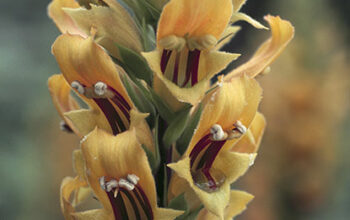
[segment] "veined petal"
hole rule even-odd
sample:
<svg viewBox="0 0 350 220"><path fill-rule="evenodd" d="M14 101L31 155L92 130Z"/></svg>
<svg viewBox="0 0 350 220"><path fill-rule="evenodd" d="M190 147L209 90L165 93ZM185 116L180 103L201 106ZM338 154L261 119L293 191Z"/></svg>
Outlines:
<svg viewBox="0 0 350 220"><path fill-rule="evenodd" d="M266 121L264 115L258 112L257 112L251 124L251 125L247 131L239 141L239 142L235 144L231 150L236 152L247 153L256 153L260 145L261 140L263 136L266 125Z"/></svg>
<svg viewBox="0 0 350 220"><path fill-rule="evenodd" d="M219 5L217 1L207 0L172 0L164 6L158 25L157 38L159 40L170 35L175 35L179 37L183 37L187 35L190 37L195 37L207 35L211 35L219 39L229 22L232 12L232 4L231 0L221 0Z"/></svg>
<svg viewBox="0 0 350 220"><path fill-rule="evenodd" d="M89 35L91 28L96 28L96 32L95 39L97 43L98 43L108 50L114 57L120 57L115 43L117 43L133 50L136 52L139 52L143 50L140 33L135 23L131 17L126 11L123 7L116 3L120 6L112 8L111 7L91 5L91 9L80 8L74 9L69 8L64 10L66 14L67 14L73 19L80 29L84 31L88 35Z"/></svg>
<svg viewBox="0 0 350 220"><path fill-rule="evenodd" d="M234 77L246 74L250 77L254 77L264 71L279 55L283 51L294 35L294 29L290 22L283 20L279 17L269 16L265 16L265 20L270 24L272 34L271 38L264 43L260 47L251 59L228 74L225 78L225 80L229 80Z"/></svg>
<svg viewBox="0 0 350 220"><path fill-rule="evenodd" d="M230 200L228 205L225 209L224 219L226 220L230 220L241 213L246 209L248 203L255 197L250 194L242 191L235 190L231 190L230 195ZM198 215L196 219L199 220L220 220L220 218L219 218L207 210L206 209L202 209Z"/></svg>
<svg viewBox="0 0 350 220"><path fill-rule="evenodd" d="M158 95L162 97L171 107L177 108L181 107L181 103L190 103L195 106L203 97L205 93L209 88L210 80L211 77L226 67L229 63L238 58L239 54L232 54L223 52L211 51L204 51L199 62L199 82L192 87L186 88L182 88L177 85L165 77L161 70L160 64L161 62L161 53L157 50L147 53L141 53L145 58L153 71L155 75L154 80L154 88ZM171 95L173 98L169 100L169 92Z"/></svg>
<svg viewBox="0 0 350 220"><path fill-rule="evenodd" d="M239 121L248 128L254 118L261 98L262 89L256 81L245 76L239 78L235 78L229 82L223 82L214 90L207 94L203 102L204 107L202 115L195 133L185 154L189 155L196 144L202 137L209 133L210 128L215 124L219 124L224 130L233 126L233 124ZM230 148L237 140L236 138L225 143L224 148Z"/></svg>
<svg viewBox="0 0 350 220"><path fill-rule="evenodd" d="M242 20L247 22L256 28L261 29L269 29L267 28L259 22L252 18L248 15L244 13L238 12L236 13L234 13L231 19L231 22L234 23L238 21Z"/></svg>
<svg viewBox="0 0 350 220"><path fill-rule="evenodd" d="M55 22L59 30L63 33L68 33L76 35L86 36L86 34L81 30L78 27L70 17L69 15L64 12L63 8L78 8L80 7L78 3L73 0L54 0L49 4L48 9L48 14L51 19Z"/></svg>
<svg viewBox="0 0 350 220"><path fill-rule="evenodd" d="M247 154L236 153L227 151L221 151L217 157L213 165L213 168L222 172L225 178L223 183L217 191L211 192L207 192L197 186L191 174L190 159L189 157L185 157L185 158L175 163L169 164L168 165L171 169L175 171L178 176L186 180L187 182L203 204L204 204L205 208L216 215L222 219L224 215L224 211L229 202L230 194L230 184L235 181L239 177L245 173L249 166L251 159L251 155Z"/></svg>

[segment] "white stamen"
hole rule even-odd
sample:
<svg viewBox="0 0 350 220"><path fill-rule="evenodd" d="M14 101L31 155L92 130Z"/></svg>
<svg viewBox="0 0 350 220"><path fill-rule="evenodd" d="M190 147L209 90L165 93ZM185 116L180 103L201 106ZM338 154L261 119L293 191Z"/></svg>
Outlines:
<svg viewBox="0 0 350 220"><path fill-rule="evenodd" d="M139 177L134 174L128 174L127 176L127 180L131 183L135 185L137 185L137 184L140 179Z"/></svg>
<svg viewBox="0 0 350 220"><path fill-rule="evenodd" d="M250 154L249 153L249 157L250 161L249 166L255 165L254 164L256 156L256 154L254 153Z"/></svg>
<svg viewBox="0 0 350 220"><path fill-rule="evenodd" d="M71 84L71 87L77 90L79 92L77 93L84 94L85 92L85 90L83 86L77 81L73 81Z"/></svg>
<svg viewBox="0 0 350 220"><path fill-rule="evenodd" d="M102 189L102 190L106 190L105 181L105 177L103 176L99 178L99 183Z"/></svg>
<svg viewBox="0 0 350 220"><path fill-rule="evenodd" d="M234 125L238 131L242 134L245 134L247 130L247 128L240 122L242 121L237 121Z"/></svg>
<svg viewBox="0 0 350 220"><path fill-rule="evenodd" d="M110 181L106 183L106 191L109 192L113 190L113 189L118 187L119 185L118 181L113 179L113 180Z"/></svg>
<svg viewBox="0 0 350 220"><path fill-rule="evenodd" d="M100 81L98 82L94 85L94 91L98 96L102 96L106 94L107 90L107 85L104 83Z"/></svg>
<svg viewBox="0 0 350 220"><path fill-rule="evenodd" d="M225 132L224 131L220 125L216 124L215 124L211 127L210 132L212 135L213 140L214 140L218 141L223 140L227 138L227 133Z"/></svg>
<svg viewBox="0 0 350 220"><path fill-rule="evenodd" d="M86 141L87 137L87 135L85 136L80 140L80 144L81 144Z"/></svg>
<svg viewBox="0 0 350 220"><path fill-rule="evenodd" d="M60 130L67 132L70 132L68 133L72 132L70 129L70 128L64 121L60 121Z"/></svg>
<svg viewBox="0 0 350 220"><path fill-rule="evenodd" d="M129 191L135 190L134 189L135 186L131 183L128 181L124 179L120 179L119 182L119 186L125 188Z"/></svg>
<svg viewBox="0 0 350 220"><path fill-rule="evenodd" d="M119 190L115 190L114 193L114 198L116 198L118 194Z"/></svg>

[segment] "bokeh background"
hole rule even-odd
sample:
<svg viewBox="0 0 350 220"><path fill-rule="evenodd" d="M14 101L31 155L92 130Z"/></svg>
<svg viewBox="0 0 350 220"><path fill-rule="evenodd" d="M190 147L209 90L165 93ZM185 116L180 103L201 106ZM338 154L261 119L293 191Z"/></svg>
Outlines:
<svg viewBox="0 0 350 220"><path fill-rule="evenodd" d="M350 219L350 116L349 112L350 76L349 50L350 46L350 2L346 0L267 0L263 1L249 0L242 10L263 23L263 16L269 13L290 20L296 28L295 38L282 55L271 67L272 71L266 76L259 78L264 90L264 98L260 108L267 118L268 124L256 163L250 170L234 187L246 190L257 196L246 212L235 219L242 220L269 220ZM59 130L59 118L51 102L47 87L47 77L60 71L50 51L51 44L60 33L46 15L46 8L49 1L36 0L28 1L1 1L0 14L0 216L0 220L15 219L63 219L59 206L59 185L64 176L73 175L71 163L71 151L78 146L79 141L73 136ZM254 51L270 34L266 31L257 30L242 22L243 29L225 50L243 54L241 58L230 67L232 68L248 59Z"/></svg>

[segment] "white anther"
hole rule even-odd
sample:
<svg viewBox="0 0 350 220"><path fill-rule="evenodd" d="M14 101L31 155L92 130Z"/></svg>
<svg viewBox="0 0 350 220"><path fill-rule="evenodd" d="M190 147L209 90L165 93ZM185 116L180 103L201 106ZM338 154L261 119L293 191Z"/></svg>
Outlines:
<svg viewBox="0 0 350 220"><path fill-rule="evenodd" d="M106 94L107 90L107 85L104 83L100 81L98 82L94 85L94 91L98 96L102 96Z"/></svg>
<svg viewBox="0 0 350 220"><path fill-rule="evenodd" d="M212 135L212 139L217 141L224 140L227 138L227 133L223 130L221 126L217 124L215 124L211 127L210 132Z"/></svg>
<svg viewBox="0 0 350 220"><path fill-rule="evenodd" d="M247 128L240 122L242 121L237 121L234 125L236 128L241 134L245 134L247 132Z"/></svg>
<svg viewBox="0 0 350 220"><path fill-rule="evenodd" d="M113 179L113 180L110 181L106 183L106 191L109 192L113 190L113 189L118 187L119 185L118 181Z"/></svg>
<svg viewBox="0 0 350 220"><path fill-rule="evenodd" d="M79 92L77 93L84 94L85 92L85 90L83 86L77 81L73 81L71 84L71 87L77 90Z"/></svg>
<svg viewBox="0 0 350 220"><path fill-rule="evenodd" d="M128 190L129 191L135 190L134 189L135 186L131 183L128 181L124 179L120 179L119 182L119 186L124 188Z"/></svg>
<svg viewBox="0 0 350 220"><path fill-rule="evenodd" d="M102 190L106 190L106 185L105 187L106 182L105 181L105 177L104 176L99 178L99 183L102 189Z"/></svg>
<svg viewBox="0 0 350 220"><path fill-rule="evenodd" d="M128 174L127 176L127 180L131 183L135 185L137 185L137 184L140 179L139 177L134 174Z"/></svg>
<svg viewBox="0 0 350 220"><path fill-rule="evenodd" d="M81 144L87 140L87 135L86 135L80 140L80 144Z"/></svg>
<svg viewBox="0 0 350 220"><path fill-rule="evenodd" d="M255 165L254 164L256 156L256 154L254 153L250 154L249 155L249 161L250 159L249 166Z"/></svg>
<svg viewBox="0 0 350 220"><path fill-rule="evenodd" d="M261 75L266 75L271 72L271 68L272 67L268 66L261 72Z"/></svg>
<svg viewBox="0 0 350 220"><path fill-rule="evenodd" d="M72 132L72 131L68 125L63 121L61 121L60 124L60 130L70 133Z"/></svg>

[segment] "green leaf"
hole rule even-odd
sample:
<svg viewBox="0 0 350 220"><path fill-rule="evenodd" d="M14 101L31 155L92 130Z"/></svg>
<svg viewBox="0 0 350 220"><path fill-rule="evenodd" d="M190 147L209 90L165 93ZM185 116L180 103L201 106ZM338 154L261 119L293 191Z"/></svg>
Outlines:
<svg viewBox="0 0 350 220"><path fill-rule="evenodd" d="M177 112L175 117L174 117L172 121L169 125L164 134L163 139L162 138L165 147L168 148L170 147L172 143L176 141L181 135L185 129L189 118L189 114L192 106L187 106L187 107L179 112Z"/></svg>
<svg viewBox="0 0 350 220"><path fill-rule="evenodd" d="M150 85L152 84L152 80L153 74L152 70L149 67L145 59L139 54L130 49L119 44L115 43L115 44L118 48L120 56L122 60L121 61L127 68L129 71L126 70L129 75L131 71L133 75L140 79L146 80L145 81Z"/></svg>
<svg viewBox="0 0 350 220"><path fill-rule="evenodd" d="M157 109L161 117L168 122L168 123L172 121L175 116L175 115L168 105L158 96L153 89L149 87L148 89L149 89L150 94L153 101L153 103Z"/></svg>
<svg viewBox="0 0 350 220"><path fill-rule="evenodd" d="M155 32L152 26L152 25L146 23L145 19L143 19L142 27L141 32L142 30L142 35L143 41L144 51L147 52L154 50L156 46L156 37Z"/></svg>
<svg viewBox="0 0 350 220"><path fill-rule="evenodd" d="M191 118L187 124L187 125L181 136L177 141L176 147L178 151L181 155L185 152L190 142L196 128L199 122L202 112L203 109L201 104L200 104L197 110Z"/></svg>
<svg viewBox="0 0 350 220"><path fill-rule="evenodd" d="M155 146L156 158L159 162L159 164L161 159L160 157L160 153L159 148L160 150L159 140L158 135L159 137L159 116L157 116L155 122L155 130L154 134Z"/></svg>
<svg viewBox="0 0 350 220"><path fill-rule="evenodd" d="M156 111L150 100L146 98L145 94L141 92L137 85L136 85L129 79L127 75L123 74L122 77L121 76L125 89L126 89L129 96L139 111L150 114L150 116L146 118L147 121L151 129L152 127L153 129L156 115Z"/></svg>
<svg viewBox="0 0 350 220"><path fill-rule="evenodd" d="M183 193L178 196L174 198L169 202L168 207L173 209L178 210L186 211L188 210L188 206L186 201L185 198L184 193Z"/></svg>
<svg viewBox="0 0 350 220"><path fill-rule="evenodd" d="M141 145L145 152L147 157L152 170L152 171L156 171L158 169L160 162L160 160L156 158L156 157L150 149L146 146L142 144L143 145Z"/></svg>
<svg viewBox="0 0 350 220"><path fill-rule="evenodd" d="M191 212L187 211L182 215L176 218L176 220L196 220L199 213L203 207L204 206L200 206L200 207L192 211Z"/></svg>

